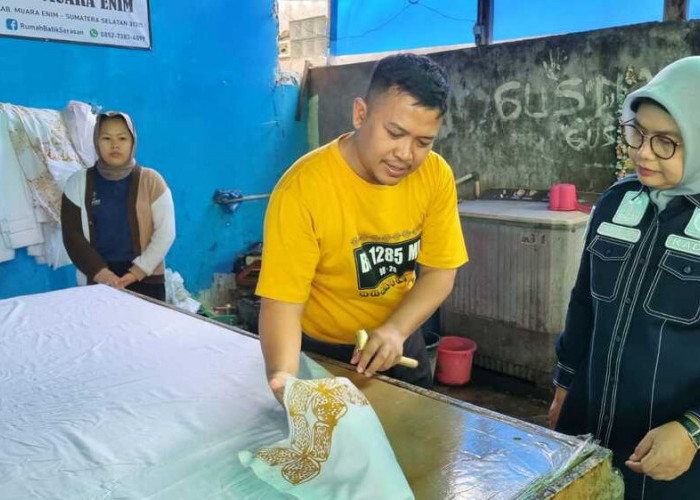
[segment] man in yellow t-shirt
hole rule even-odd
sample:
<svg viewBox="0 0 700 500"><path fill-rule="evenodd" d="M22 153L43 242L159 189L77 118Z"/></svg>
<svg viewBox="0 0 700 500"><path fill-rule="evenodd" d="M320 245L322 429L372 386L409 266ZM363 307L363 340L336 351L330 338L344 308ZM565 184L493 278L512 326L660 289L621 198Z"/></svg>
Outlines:
<svg viewBox="0 0 700 500"><path fill-rule="evenodd" d="M301 348L357 364L357 371L371 377L376 371L429 389L433 383L420 326L439 306L452 290L457 269L468 260L458 215L456 189L450 167L432 148L447 109L448 85L446 72L427 57L404 53L384 58L377 64L365 97L353 100L353 131L302 157L285 174L275 188L266 213L261 274L256 293L262 297L259 330L270 387L280 400L286 378L297 373ZM361 354L353 351L356 331L362 327L369 332L369 340ZM418 369L395 366L402 355L419 359ZM421 271L416 279L416 263Z"/></svg>

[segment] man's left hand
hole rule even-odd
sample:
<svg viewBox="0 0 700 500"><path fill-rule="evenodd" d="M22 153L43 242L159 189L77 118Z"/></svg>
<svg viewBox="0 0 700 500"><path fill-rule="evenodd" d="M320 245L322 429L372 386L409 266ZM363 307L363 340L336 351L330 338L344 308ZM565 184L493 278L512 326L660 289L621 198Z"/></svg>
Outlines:
<svg viewBox="0 0 700 500"><path fill-rule="evenodd" d="M116 286L119 288L125 288L129 286L137 281L137 278L130 272L128 272L125 274L117 281Z"/></svg>
<svg viewBox="0 0 700 500"><path fill-rule="evenodd" d="M363 350L361 351L355 350L350 364L357 364L357 369L358 373L363 373L369 378L377 372L388 370L397 364L403 354L403 346L405 339L399 330L388 325L382 325L381 327L369 332L369 338Z"/></svg>
<svg viewBox="0 0 700 500"><path fill-rule="evenodd" d="M688 470L696 453L696 449L687 431L680 423L673 421L649 431L636 447L633 453L626 462L627 467L636 472L647 475L656 480L673 480Z"/></svg>

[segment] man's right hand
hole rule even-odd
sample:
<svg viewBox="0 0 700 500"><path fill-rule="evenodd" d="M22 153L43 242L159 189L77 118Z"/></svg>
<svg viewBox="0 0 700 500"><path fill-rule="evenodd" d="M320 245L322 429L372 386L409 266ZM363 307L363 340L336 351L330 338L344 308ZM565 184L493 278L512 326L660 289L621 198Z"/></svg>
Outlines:
<svg viewBox="0 0 700 500"><path fill-rule="evenodd" d="M398 363L403 353L403 346L405 339L397 329L391 326L385 324L370 332L368 340L362 351L355 349L352 357L349 363L357 365L357 373L364 373L368 378L378 372L385 371L391 368Z"/></svg>
<svg viewBox="0 0 700 500"><path fill-rule="evenodd" d="M286 372L278 371L271 374L268 378L268 382L271 389L274 395L280 404L284 406L284 396L286 383L288 378L292 377L292 374Z"/></svg>
<svg viewBox="0 0 700 500"><path fill-rule="evenodd" d="M95 283L113 286L116 286L120 278L110 270L105 267L95 274L93 280Z"/></svg>
<svg viewBox="0 0 700 500"><path fill-rule="evenodd" d="M549 411L549 425L552 430L554 430L558 421L560 413L562 407L567 394L567 390L557 386L555 393L554 398L550 406Z"/></svg>

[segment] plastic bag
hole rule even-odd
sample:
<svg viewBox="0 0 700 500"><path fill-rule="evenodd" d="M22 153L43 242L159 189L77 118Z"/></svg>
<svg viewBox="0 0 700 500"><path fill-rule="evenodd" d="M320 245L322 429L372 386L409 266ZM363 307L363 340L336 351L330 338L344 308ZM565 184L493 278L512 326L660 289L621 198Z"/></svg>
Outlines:
<svg viewBox="0 0 700 500"><path fill-rule="evenodd" d="M181 275L177 272L167 268L165 274L166 302L172 304L176 307L195 314L199 310L201 303L192 298L190 293L186 289L184 285L184 280Z"/></svg>

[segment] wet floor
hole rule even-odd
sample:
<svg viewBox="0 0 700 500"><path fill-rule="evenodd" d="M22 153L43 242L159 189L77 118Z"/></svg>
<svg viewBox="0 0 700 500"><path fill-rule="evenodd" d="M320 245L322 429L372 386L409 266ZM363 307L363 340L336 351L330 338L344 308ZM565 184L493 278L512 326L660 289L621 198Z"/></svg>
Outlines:
<svg viewBox="0 0 700 500"><path fill-rule="evenodd" d="M436 383L434 390L451 397L458 399L535 424L547 427L548 417L548 410L552 394L549 389L538 387L530 382L474 366L472 372L472 377L469 383L463 386L447 386Z"/></svg>

